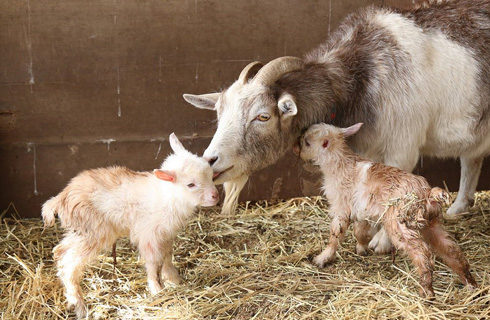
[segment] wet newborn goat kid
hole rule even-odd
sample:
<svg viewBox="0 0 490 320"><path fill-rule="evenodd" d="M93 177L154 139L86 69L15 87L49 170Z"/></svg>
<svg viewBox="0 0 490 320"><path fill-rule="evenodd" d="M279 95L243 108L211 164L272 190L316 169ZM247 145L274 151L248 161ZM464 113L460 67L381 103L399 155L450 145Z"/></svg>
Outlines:
<svg viewBox="0 0 490 320"><path fill-rule="evenodd" d="M171 283L177 284L181 281L178 272L172 263L173 254L172 245L177 233L191 217L198 206L214 206L218 200L218 193L212 180L213 172L207 161L191 153L184 148L176 136L172 133L169 140L174 153L166 158L161 167L153 172L137 172L121 167L102 168L84 171L71 180L65 189L44 204L42 210L42 215L46 226L54 226L55 214L58 214L62 227L67 230L64 238L53 250L58 269L58 274L66 289L65 293L69 308L73 307L79 318L85 317L87 313L79 283L85 265L96 256L99 251L110 248L117 239L124 236L129 236L131 242L137 246L141 256L145 259L149 291L154 294L161 290L159 274Z"/></svg>
<svg viewBox="0 0 490 320"><path fill-rule="evenodd" d="M354 234L358 242L356 250L358 254L365 254L370 240L369 226L382 224L395 247L406 252L417 269L420 279L421 288L419 293L423 297L434 297L432 283L433 262L431 248L456 273L464 284L470 287L477 287L476 282L469 271L470 267L460 248L444 229L441 223L441 201L449 201L449 195L440 188L431 188L424 178L383 164L371 162L356 155L345 143L345 138L356 133L361 128L362 122L345 129L325 124L317 124L310 127L300 139L294 150L302 159L320 167L324 178L323 187L324 193L330 203L331 231L329 242L326 249L313 260L320 267L333 261L339 243L343 238L351 220L354 224Z"/></svg>

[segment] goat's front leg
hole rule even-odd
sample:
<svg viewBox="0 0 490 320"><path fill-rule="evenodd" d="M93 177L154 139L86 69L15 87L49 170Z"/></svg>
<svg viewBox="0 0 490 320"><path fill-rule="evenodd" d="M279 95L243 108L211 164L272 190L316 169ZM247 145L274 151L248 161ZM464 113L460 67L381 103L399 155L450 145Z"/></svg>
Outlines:
<svg viewBox="0 0 490 320"><path fill-rule="evenodd" d="M460 184L458 194L456 199L447 211L447 216L454 217L459 214L466 212L474 203L474 195L477 185L484 157L474 158L469 158L461 157L461 171Z"/></svg>
<svg viewBox="0 0 490 320"><path fill-rule="evenodd" d="M368 221L364 220L362 221L358 221L354 222L353 227L354 235L357 241L356 250L357 255L368 255L368 245L373 235L372 236L373 231Z"/></svg>
<svg viewBox="0 0 490 320"><path fill-rule="evenodd" d="M335 254L339 244L340 244L344 237L347 229L349 225L349 216L346 212L342 214L335 214L331 222L330 229L330 235L329 242L326 249L316 256L313 261L318 267L323 268L327 264L332 263L335 259Z"/></svg>
<svg viewBox="0 0 490 320"><path fill-rule="evenodd" d="M174 285L179 285L182 280L180 276L178 271L172 263L173 255L172 241L163 243L165 244L162 246L163 260L163 264L161 268L161 274L162 280L165 280Z"/></svg>

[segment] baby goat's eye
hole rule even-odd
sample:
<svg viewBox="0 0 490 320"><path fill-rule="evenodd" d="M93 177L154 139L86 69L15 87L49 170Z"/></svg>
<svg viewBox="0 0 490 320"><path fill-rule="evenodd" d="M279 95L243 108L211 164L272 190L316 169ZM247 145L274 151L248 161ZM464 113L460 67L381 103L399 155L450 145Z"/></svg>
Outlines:
<svg viewBox="0 0 490 320"><path fill-rule="evenodd" d="M187 185L190 189L191 188L195 187L195 184L193 183L191 183Z"/></svg>
<svg viewBox="0 0 490 320"><path fill-rule="evenodd" d="M257 120L262 121L260 122L265 122L269 120L270 119L270 115L266 113L264 113L259 115L258 115L256 119Z"/></svg>

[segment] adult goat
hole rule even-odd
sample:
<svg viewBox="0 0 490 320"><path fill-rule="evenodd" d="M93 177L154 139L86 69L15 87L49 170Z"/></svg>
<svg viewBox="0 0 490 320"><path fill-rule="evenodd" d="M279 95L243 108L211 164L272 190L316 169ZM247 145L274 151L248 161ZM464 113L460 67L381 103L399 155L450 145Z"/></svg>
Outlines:
<svg viewBox="0 0 490 320"><path fill-rule="evenodd" d="M263 66L260 62L252 62L241 72L239 79L228 88L219 93L196 95L185 94L184 99L196 107L218 111L218 129L204 155L215 171L215 183L224 183L226 198L222 209L226 212L233 211L240 191L251 173L275 162L289 150L305 128L315 123L325 122L344 127L360 122L365 123L360 133L349 140L350 147L356 152L375 161L410 171L415 167L420 155L443 158L460 157L462 166L459 194L447 213L453 215L463 212L471 206L484 157L490 153L490 0L462 0L458 1L434 0L404 10L368 7L348 16L332 35L328 41L302 59L291 57L280 57ZM378 252L390 250L389 241L378 232L371 244Z"/></svg>

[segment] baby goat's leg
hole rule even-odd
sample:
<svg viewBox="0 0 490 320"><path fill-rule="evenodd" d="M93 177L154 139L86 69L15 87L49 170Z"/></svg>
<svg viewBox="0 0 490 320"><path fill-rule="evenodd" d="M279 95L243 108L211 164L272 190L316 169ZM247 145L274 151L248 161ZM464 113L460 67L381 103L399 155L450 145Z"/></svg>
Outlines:
<svg viewBox="0 0 490 320"><path fill-rule="evenodd" d="M74 233L68 233L60 243L53 250L54 258L57 263L58 270L58 274L66 290L65 295L67 299L68 309L74 309L78 318L84 318L87 314L87 309L84 302L81 289L79 282L86 264L95 257L99 249L96 243L90 243L83 237Z"/></svg>
<svg viewBox="0 0 490 320"><path fill-rule="evenodd" d="M356 249L356 253L359 255L367 255L367 253L368 245L372 237L372 234L371 227L368 221L364 220L362 221L358 221L354 222L353 227L353 229L354 235L357 241Z"/></svg>
<svg viewBox="0 0 490 320"><path fill-rule="evenodd" d="M374 236L369 243L369 247L373 250L378 254L383 254L388 253L392 251L392 245L389 237L384 229L385 228L380 228Z"/></svg>
<svg viewBox="0 0 490 320"><path fill-rule="evenodd" d="M464 284L471 288L476 288L477 284L471 273L469 264L460 248L443 227L438 219L431 222L427 227L422 230L422 234L424 238L432 247L436 253L438 255L443 259L444 263L452 269L459 277Z"/></svg>
<svg viewBox="0 0 490 320"><path fill-rule="evenodd" d="M420 280L421 287L418 294L422 297L426 297L430 298L435 296L432 285L432 278L433 268L432 255L429 246L421 237L418 231L409 229L403 224L399 223L394 219L384 224L384 227L395 248L404 250L409 256L417 270Z"/></svg>
<svg viewBox="0 0 490 320"><path fill-rule="evenodd" d="M387 147L384 153L377 156L378 157L373 157L373 161L382 162L386 165L399 168L411 173L417 164L419 157L419 148L416 142L418 139L413 139L412 143L405 143L408 141L402 141L403 135L396 135L396 134L389 138L389 141L385 141ZM382 227L374 236L368 246L377 253L380 254L386 254L392 252L392 245L390 239L390 237Z"/></svg>
<svg viewBox="0 0 490 320"><path fill-rule="evenodd" d="M327 264L333 262L335 258L335 254L339 244L343 240L346 230L349 225L349 216L346 214L336 214L332 219L330 227L330 235L329 242L326 249L316 256L313 261L318 267L323 268Z"/></svg>
<svg viewBox="0 0 490 320"><path fill-rule="evenodd" d="M163 260L163 264L161 268L161 273L162 279L166 280L171 283L175 285L179 285L181 281L181 278L178 271L175 267L172 262L173 254L172 241L163 243L165 244L162 246Z"/></svg>
<svg viewBox="0 0 490 320"><path fill-rule="evenodd" d="M159 274L158 276L159 269L162 263L162 255L159 251L160 247L154 242L150 241L142 241L139 245L139 250L141 255L145 260L145 265L147 273L148 288L149 288L151 294L155 294L162 290L159 280Z"/></svg>

